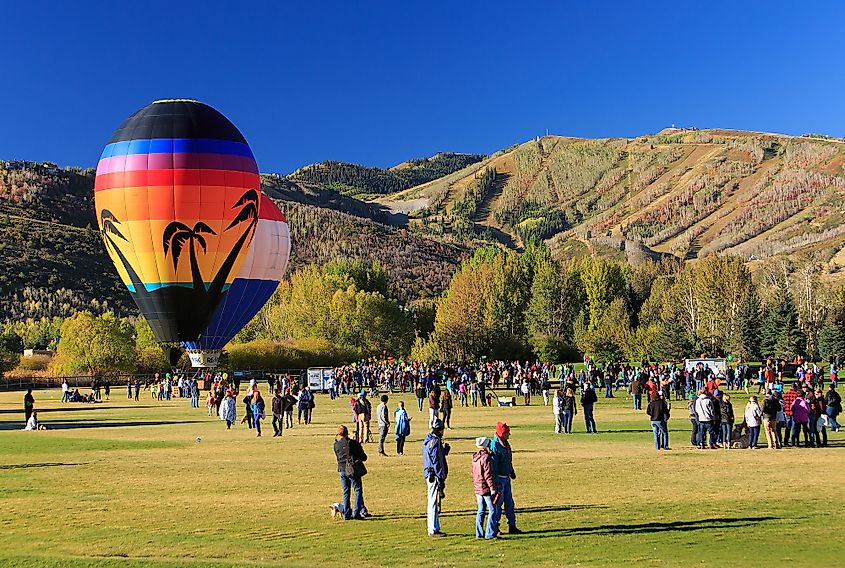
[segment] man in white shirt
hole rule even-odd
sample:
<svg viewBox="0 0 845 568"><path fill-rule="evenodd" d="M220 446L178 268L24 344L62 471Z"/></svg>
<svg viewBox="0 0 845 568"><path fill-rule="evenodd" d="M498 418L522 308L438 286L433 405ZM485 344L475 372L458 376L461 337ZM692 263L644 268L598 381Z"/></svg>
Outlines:
<svg viewBox="0 0 845 568"><path fill-rule="evenodd" d="M66 379L63 379L62 386L62 397L61 402L67 402L69 398L69 386Z"/></svg>

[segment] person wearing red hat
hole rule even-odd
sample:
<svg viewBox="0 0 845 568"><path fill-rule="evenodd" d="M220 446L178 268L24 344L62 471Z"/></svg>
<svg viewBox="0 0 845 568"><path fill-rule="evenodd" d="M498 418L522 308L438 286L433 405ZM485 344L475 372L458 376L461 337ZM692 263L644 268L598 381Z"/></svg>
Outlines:
<svg viewBox="0 0 845 568"><path fill-rule="evenodd" d="M511 481L517 479L512 463L512 452L508 441L510 434L510 427L505 422L497 422L495 436L490 445L493 463L493 471L496 481L499 486L501 496L494 505L493 518L493 525L495 529L495 534L499 533L499 526L503 508L508 524L508 533L513 534L519 534L523 532L517 527Z"/></svg>

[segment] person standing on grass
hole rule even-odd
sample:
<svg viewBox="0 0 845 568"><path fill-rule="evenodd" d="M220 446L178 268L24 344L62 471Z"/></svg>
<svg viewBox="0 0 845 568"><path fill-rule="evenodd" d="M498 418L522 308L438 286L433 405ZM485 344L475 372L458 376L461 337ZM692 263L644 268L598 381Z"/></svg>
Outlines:
<svg viewBox="0 0 845 568"><path fill-rule="evenodd" d="M642 383L636 378L631 381L629 389L633 399L633 407L634 411L642 409Z"/></svg>
<svg viewBox="0 0 845 568"><path fill-rule="evenodd" d="M379 447L378 452L380 456L387 456L384 449L384 443L389 431L390 424L389 417L389 411L387 405L389 399L388 395L382 395L380 399L381 401L376 410L377 418L377 422L379 430Z"/></svg>
<svg viewBox="0 0 845 568"><path fill-rule="evenodd" d="M799 395L798 386L799 388L799 383L795 381L792 385L790 390L783 394L783 409L785 420L785 427L784 446L791 446L793 438L792 433L794 429L793 403Z"/></svg>
<svg viewBox="0 0 845 568"><path fill-rule="evenodd" d="M593 386L589 384L581 397L581 404L583 409L587 433L597 433L597 429L593 414L593 408L598 399Z"/></svg>
<svg viewBox="0 0 845 568"><path fill-rule="evenodd" d="M105 397L107 401L110 400L110 387L111 387L109 379L105 379L104 384L104 389Z"/></svg>
<svg viewBox="0 0 845 568"><path fill-rule="evenodd" d="M25 422L28 422L34 410L35 399L32 393L32 388L29 388L26 393L24 397Z"/></svg>
<svg viewBox="0 0 845 568"><path fill-rule="evenodd" d="M697 398L694 403L694 410L696 414L699 427L698 430L698 441L697 445L699 449L708 449L708 443L707 436L710 432L710 449L715 449L715 434L713 431L712 425L714 418L714 408L713 401L707 393L706 389L701 389Z"/></svg>
<svg viewBox="0 0 845 568"><path fill-rule="evenodd" d="M443 390L440 403L440 407L442 418L448 430L451 430L451 414L453 406L453 398L448 388Z"/></svg>
<svg viewBox="0 0 845 568"><path fill-rule="evenodd" d="M426 393L425 388L421 382L417 382L414 391L416 397L418 402L419 412L423 412L423 404L426 397Z"/></svg>
<svg viewBox="0 0 845 568"><path fill-rule="evenodd" d="M562 389L556 389L553 399L553 411L555 419L555 433L559 435L562 431L564 422L563 407L564 394Z"/></svg>
<svg viewBox="0 0 845 568"><path fill-rule="evenodd" d="M768 446L769 449L780 449L780 444L776 432L778 414L780 410L780 405L774 393L770 390L768 390L761 409L763 428L765 432Z"/></svg>
<svg viewBox="0 0 845 568"><path fill-rule="evenodd" d="M757 444L759 437L761 423L762 411L760 407L756 396L751 396L751 397L745 408L744 415L745 421L749 431L749 449L757 449Z"/></svg>
<svg viewBox="0 0 845 568"><path fill-rule="evenodd" d="M799 446L799 433L803 431L805 447L810 445L808 434L809 411L810 411L809 405L799 392L791 405L791 409L793 416L793 426L791 434L792 438L792 444L795 448Z"/></svg>
<svg viewBox="0 0 845 568"><path fill-rule="evenodd" d="M726 393L721 394L720 409L720 441L725 449L730 449L731 441L731 435L735 418L730 395Z"/></svg>
<svg viewBox="0 0 845 568"><path fill-rule="evenodd" d="M491 442L489 438L481 437L476 439L476 452L472 457L472 474L474 489L477 499L476 532L476 539L484 538L488 540L497 538L493 521L493 512L494 508L493 501L497 494L491 455L489 448ZM484 522L485 512L487 516L486 529Z"/></svg>
<svg viewBox="0 0 845 568"><path fill-rule="evenodd" d="M832 369L832 381L825 396L825 412L828 416L830 421L831 431L837 432L839 429L837 418L842 409L841 402L841 397L836 390L836 380L834 377Z"/></svg>
<svg viewBox="0 0 845 568"><path fill-rule="evenodd" d="M526 406L530 405L531 395L531 391L529 381L526 377L521 384L520 389L522 395Z"/></svg>
<svg viewBox="0 0 845 568"><path fill-rule="evenodd" d="M551 388L551 384L548 376L543 378L541 388L544 402L544 406L549 406L549 397Z"/></svg>
<svg viewBox="0 0 845 568"><path fill-rule="evenodd" d="M257 437L261 437L261 420L265 418L265 403L257 387L253 391L251 406L255 428L257 432Z"/></svg>
<svg viewBox="0 0 845 568"><path fill-rule="evenodd" d="M432 428L434 427L435 421L439 420L439 410L440 406L439 393L438 389L432 388L429 395L428 399L429 405L429 427Z"/></svg>
<svg viewBox="0 0 845 568"><path fill-rule="evenodd" d="M285 391L283 407L284 415L284 429L292 429L294 425L293 416L293 409L296 404L296 398L291 393L290 387L286 387Z"/></svg>
<svg viewBox="0 0 845 568"><path fill-rule="evenodd" d="M510 429L505 422L497 422L495 436L490 445L492 456L495 482L501 493L501 497L494 505L493 520L494 534L498 536L500 529L500 522L503 510L507 520L510 534L519 534L523 532L517 527L514 502L511 481L517 479L512 463L512 451L509 443Z"/></svg>
<svg viewBox="0 0 845 568"><path fill-rule="evenodd" d="M234 391L228 390L219 407L219 413L221 420L225 421L227 425L227 430L230 430L232 425L236 422L236 403Z"/></svg>
<svg viewBox="0 0 845 568"><path fill-rule="evenodd" d="M446 535L441 530L439 519L441 502L445 495L445 484L448 474L448 464L446 458L450 450L450 445L442 441L445 425L438 417L432 424L432 430L425 438L422 449L423 465L423 474L427 484L427 525L428 535L432 537L442 537Z"/></svg>
<svg viewBox="0 0 845 568"><path fill-rule="evenodd" d="M654 436L655 450L669 450L668 439L668 421L670 414L669 405L661 393L652 393L650 401L645 412L649 415Z"/></svg>
<svg viewBox="0 0 845 568"><path fill-rule="evenodd" d="M367 456L361 444L356 440L350 439L347 427L339 424L333 449L337 460L337 466L342 488L342 503L336 503L328 506L333 519L339 514L345 520L362 519L367 515L364 500L362 484L362 478L367 472L363 462L367 461ZM355 492L354 506L351 506L351 489Z"/></svg>
<svg viewBox="0 0 845 568"><path fill-rule="evenodd" d="M370 440L370 435L369 426L371 417L370 417L372 410L370 401L368 400L366 391L361 391L358 399L354 405L354 412L356 416L357 424L356 439L361 443L368 443Z"/></svg>
<svg viewBox="0 0 845 568"><path fill-rule="evenodd" d="M252 409L252 395L254 391L251 386L242 401L245 407L245 415L241 421L242 425L245 421L247 424L249 429L252 429L254 425L254 415Z"/></svg>
<svg viewBox="0 0 845 568"><path fill-rule="evenodd" d="M284 399L279 388L276 388L271 404L272 416L272 424L274 431L274 437L282 436L283 432L283 411Z"/></svg>
<svg viewBox="0 0 845 568"><path fill-rule="evenodd" d="M213 416L215 405L215 397L213 391L209 390L205 403L207 408L207 412L208 416Z"/></svg>
<svg viewBox="0 0 845 568"><path fill-rule="evenodd" d="M192 408L199 408L199 399L200 393L199 391L198 380L194 379L195 380L190 380L190 390L191 394Z"/></svg>
<svg viewBox="0 0 845 568"><path fill-rule="evenodd" d="M395 431L397 454L404 456L404 446L406 439L410 434L410 418L405 409L403 401L399 401L398 406L394 413Z"/></svg>
<svg viewBox="0 0 845 568"><path fill-rule="evenodd" d="M577 407L573 389L567 386L562 402L563 426L565 434L570 434L572 429L572 424L574 416L577 412Z"/></svg>
<svg viewBox="0 0 845 568"><path fill-rule="evenodd" d="M136 378L134 382L134 401L138 401L139 399L140 385L140 380Z"/></svg>

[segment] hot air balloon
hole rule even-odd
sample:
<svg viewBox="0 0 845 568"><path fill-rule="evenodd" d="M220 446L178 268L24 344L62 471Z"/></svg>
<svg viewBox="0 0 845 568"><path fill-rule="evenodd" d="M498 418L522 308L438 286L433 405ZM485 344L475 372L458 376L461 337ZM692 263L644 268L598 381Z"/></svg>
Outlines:
<svg viewBox="0 0 845 568"><path fill-rule="evenodd" d="M95 185L95 205L100 231L110 256L122 280L159 341L173 343L198 340L227 292L249 250L260 212L260 182L255 159L244 137L228 119L210 106L195 100L157 100L130 116L113 134L99 160Z"/></svg>
<svg viewBox="0 0 845 568"><path fill-rule="evenodd" d="M247 256L226 295L199 340L184 343L194 366L214 366L220 351L262 308L275 291L285 272L288 263L290 250L290 237L288 224L284 215L272 200L262 194L257 228Z"/></svg>

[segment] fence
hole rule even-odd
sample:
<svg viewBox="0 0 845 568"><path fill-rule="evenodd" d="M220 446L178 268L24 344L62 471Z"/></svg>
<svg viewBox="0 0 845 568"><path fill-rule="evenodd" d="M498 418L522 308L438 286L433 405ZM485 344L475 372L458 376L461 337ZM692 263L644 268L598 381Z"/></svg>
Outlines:
<svg viewBox="0 0 845 568"><path fill-rule="evenodd" d="M65 379L71 389L80 388L91 388L93 377L89 375L61 376L46 376L35 375L31 376L22 376L0 377L0 391L14 391L18 390L60 388ZM267 370L225 371L229 375L228 380L239 382L254 379L259 382L277 378L283 375L289 375L293 378L304 376L305 369L276 369ZM108 380L112 389L125 388L127 381L133 382L137 379L142 385L154 379L152 374L131 374L121 374L105 375L100 377L102 387L103 381ZM203 378L204 374L191 369L186 370L176 370L172 374L193 378ZM210 382L205 382L205 389L210 388ZM159 374L164 377L164 372Z"/></svg>

